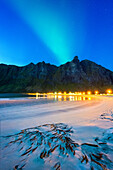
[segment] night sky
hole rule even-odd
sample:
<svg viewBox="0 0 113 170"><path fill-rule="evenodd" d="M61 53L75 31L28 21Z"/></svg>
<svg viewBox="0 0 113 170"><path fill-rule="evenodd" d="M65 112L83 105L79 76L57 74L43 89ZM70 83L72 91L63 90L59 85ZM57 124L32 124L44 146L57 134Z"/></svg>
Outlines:
<svg viewBox="0 0 113 170"><path fill-rule="evenodd" d="M0 63L11 64L15 64L20 66L29 64L30 62L37 63L41 61L50 62L48 63L59 65L71 60L72 60L75 55L79 56L79 60L88 59L97 63L113 71L113 0L0 0Z"/></svg>

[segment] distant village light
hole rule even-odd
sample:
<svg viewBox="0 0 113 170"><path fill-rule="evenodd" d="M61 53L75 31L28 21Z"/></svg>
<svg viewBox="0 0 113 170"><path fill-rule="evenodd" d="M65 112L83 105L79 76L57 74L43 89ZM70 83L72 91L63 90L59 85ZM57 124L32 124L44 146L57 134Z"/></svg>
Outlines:
<svg viewBox="0 0 113 170"><path fill-rule="evenodd" d="M72 92L69 92L69 95L72 95Z"/></svg>
<svg viewBox="0 0 113 170"><path fill-rule="evenodd" d="M111 94L112 92L111 88L110 90L109 88L107 91L107 94Z"/></svg>
<svg viewBox="0 0 113 170"><path fill-rule="evenodd" d="M91 95L91 91L88 91L87 94L90 95Z"/></svg>
<svg viewBox="0 0 113 170"><path fill-rule="evenodd" d="M58 94L62 94L60 91Z"/></svg>
<svg viewBox="0 0 113 170"><path fill-rule="evenodd" d="M96 90L95 93L96 95L99 94L99 91Z"/></svg>

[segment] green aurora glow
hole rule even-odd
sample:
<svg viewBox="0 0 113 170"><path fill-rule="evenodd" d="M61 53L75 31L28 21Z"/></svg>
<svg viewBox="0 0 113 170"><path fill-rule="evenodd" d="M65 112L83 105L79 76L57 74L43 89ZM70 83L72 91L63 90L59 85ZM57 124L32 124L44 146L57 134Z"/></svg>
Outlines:
<svg viewBox="0 0 113 170"><path fill-rule="evenodd" d="M45 44L56 56L59 62L60 63L64 63L70 60L70 49L72 52L72 48L75 49L74 44L76 40L75 41L76 34L81 31L80 28L74 32L77 32L74 34L72 34L73 30L71 30L69 26L70 24L72 29L73 27L69 20L70 16L67 16L69 15L65 13L67 12L64 5L68 5L67 3L62 0L61 0L60 4L55 4L53 0L52 4L51 1L45 0L37 0L39 1L33 0L9 0L11 7L13 7L16 11L25 21L32 29L36 34ZM68 39L72 39L71 40L72 43L69 42ZM73 53L72 58L75 52L75 51L74 49ZM81 44L83 41L83 37L82 35L82 39ZM74 46L72 47L69 46L73 44ZM76 17L75 22L77 19ZM60 9L59 7L60 5ZM59 9L59 13L58 11Z"/></svg>

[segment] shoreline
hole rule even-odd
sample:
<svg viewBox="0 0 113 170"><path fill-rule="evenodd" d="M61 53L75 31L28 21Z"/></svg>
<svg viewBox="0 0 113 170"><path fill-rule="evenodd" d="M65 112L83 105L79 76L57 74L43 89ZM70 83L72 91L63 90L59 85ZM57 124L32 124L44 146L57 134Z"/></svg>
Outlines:
<svg viewBox="0 0 113 170"><path fill-rule="evenodd" d="M47 103L41 103L38 101L40 103L31 104L37 99L28 100L24 100L25 104L24 102L23 104L23 100L16 100L16 104L15 105L15 100L7 101L3 102L2 104L0 100L1 105L4 104L4 108L1 108L1 114L3 111L3 117L1 117L1 127L2 131L5 131L4 127L7 127L8 122L9 124L9 128L11 131L11 128L16 129L15 126L15 121L16 121L18 126L17 127L19 126L19 130L20 130L29 126L31 127L34 126L47 123L47 122L51 123L55 122L59 122L65 123L74 124L74 119L77 126L78 125L79 126L80 121L83 121L87 123L87 119L94 119L107 110L112 110L112 106L113 98L105 96L98 96L100 97L95 96L96 100L86 101L51 101ZM5 104L10 103L11 101L11 106L9 107L5 107ZM75 119L79 119L79 123L75 121L77 120ZM6 114L6 117L4 117L4 114Z"/></svg>

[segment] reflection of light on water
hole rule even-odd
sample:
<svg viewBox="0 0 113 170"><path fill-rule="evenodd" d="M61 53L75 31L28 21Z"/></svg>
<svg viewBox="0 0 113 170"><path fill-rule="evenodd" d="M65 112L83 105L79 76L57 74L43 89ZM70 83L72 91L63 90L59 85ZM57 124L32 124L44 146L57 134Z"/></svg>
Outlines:
<svg viewBox="0 0 113 170"><path fill-rule="evenodd" d="M91 100L91 97L88 97L88 100Z"/></svg>
<svg viewBox="0 0 113 170"><path fill-rule="evenodd" d="M69 96L69 101L74 101L74 96Z"/></svg>
<svg viewBox="0 0 113 170"><path fill-rule="evenodd" d="M57 100L57 95L53 96L55 97L55 100Z"/></svg>
<svg viewBox="0 0 113 170"><path fill-rule="evenodd" d="M53 99L57 101L57 100L60 101L84 101L89 100L89 101L93 99L90 97L74 96L67 96L63 95L65 96L57 95L59 96L56 95L54 96L36 96L36 99L42 99L40 98L49 99Z"/></svg>
<svg viewBox="0 0 113 170"><path fill-rule="evenodd" d="M81 102L82 98L83 97L78 97L78 101L79 99Z"/></svg>
<svg viewBox="0 0 113 170"><path fill-rule="evenodd" d="M75 96L75 101L77 101L77 96Z"/></svg>
<svg viewBox="0 0 113 170"><path fill-rule="evenodd" d="M82 101L89 100L89 101L93 99L91 97L87 97L77 96L68 96L70 97L65 96L65 99L63 96L64 101Z"/></svg>
<svg viewBox="0 0 113 170"><path fill-rule="evenodd" d="M38 93L36 93L36 99L40 98L38 97Z"/></svg>
<svg viewBox="0 0 113 170"><path fill-rule="evenodd" d="M86 97L83 97L83 100L86 100Z"/></svg>
<svg viewBox="0 0 113 170"><path fill-rule="evenodd" d="M42 99L40 98L47 99L52 99L58 101L56 100L61 101L81 101L90 100L88 101L92 100L92 98L88 96L73 95L70 91L70 93L72 95L65 95L67 94L63 95L62 94L60 91L59 94L51 95L49 92L48 96L46 93L44 93L41 95L38 93L34 94L36 95L36 99ZM29 100L31 98L31 99L35 97L30 97L29 96Z"/></svg>
<svg viewBox="0 0 113 170"><path fill-rule="evenodd" d="M63 96L63 100L66 101L67 99L67 97L65 96Z"/></svg>
<svg viewBox="0 0 113 170"><path fill-rule="evenodd" d="M62 96L58 96L58 101L62 101Z"/></svg>

